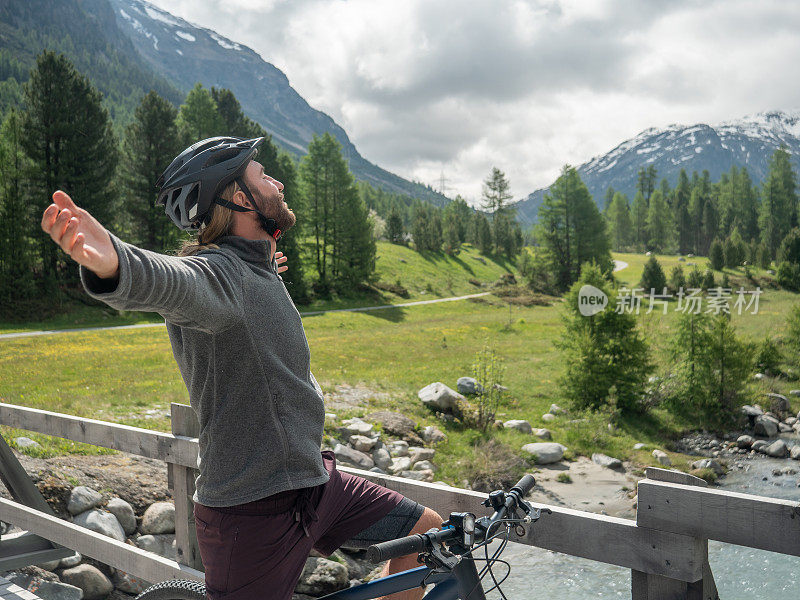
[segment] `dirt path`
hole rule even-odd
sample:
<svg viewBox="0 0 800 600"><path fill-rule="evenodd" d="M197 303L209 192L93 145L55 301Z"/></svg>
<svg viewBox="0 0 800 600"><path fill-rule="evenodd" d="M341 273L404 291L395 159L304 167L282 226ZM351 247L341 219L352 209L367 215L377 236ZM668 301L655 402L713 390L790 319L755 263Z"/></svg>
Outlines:
<svg viewBox="0 0 800 600"><path fill-rule="evenodd" d="M300 316L313 316L327 313L350 312L364 312L392 308L396 308L455 301L486 296L492 292L483 292L468 295L403 303L350 308L301 312ZM73 329L32 331L0 334L0 340L47 335L79 332L144 328L153 327L163 327L165 323L147 323L133 325L79 328Z"/></svg>
<svg viewBox="0 0 800 600"><path fill-rule="evenodd" d="M614 261L613 259L614 265L613 272L621 271L629 266L630 265L626 262L614 259Z"/></svg>

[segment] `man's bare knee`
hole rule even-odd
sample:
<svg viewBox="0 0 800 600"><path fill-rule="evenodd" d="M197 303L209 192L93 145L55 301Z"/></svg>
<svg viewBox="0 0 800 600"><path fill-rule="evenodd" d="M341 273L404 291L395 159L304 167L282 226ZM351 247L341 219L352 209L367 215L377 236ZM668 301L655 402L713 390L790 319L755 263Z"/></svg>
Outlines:
<svg viewBox="0 0 800 600"><path fill-rule="evenodd" d="M429 508L425 507L423 513L418 520L409 534L418 533L424 533L433 528L440 528L443 521L442 517L435 511Z"/></svg>

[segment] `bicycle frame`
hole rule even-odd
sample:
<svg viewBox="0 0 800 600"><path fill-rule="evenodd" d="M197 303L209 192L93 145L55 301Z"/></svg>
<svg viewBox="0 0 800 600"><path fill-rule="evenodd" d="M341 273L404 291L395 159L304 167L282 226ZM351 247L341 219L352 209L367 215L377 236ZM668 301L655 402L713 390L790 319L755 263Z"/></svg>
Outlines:
<svg viewBox="0 0 800 600"><path fill-rule="evenodd" d="M382 578L373 581L324 596L317 600L370 600L394 593L418 588L424 584L434 584L434 588L425 595L425 600L486 600L478 575L474 560L463 560L449 573L439 573L426 566L416 568Z"/></svg>

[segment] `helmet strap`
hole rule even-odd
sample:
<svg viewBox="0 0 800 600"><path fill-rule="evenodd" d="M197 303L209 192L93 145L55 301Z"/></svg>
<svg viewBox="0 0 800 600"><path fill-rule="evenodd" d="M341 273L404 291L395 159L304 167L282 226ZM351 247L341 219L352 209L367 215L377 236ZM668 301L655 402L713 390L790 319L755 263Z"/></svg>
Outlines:
<svg viewBox="0 0 800 600"><path fill-rule="evenodd" d="M227 200L217 197L214 199L214 203L238 212L255 212L258 218L260 226L267 233L277 242L283 232L278 227L275 220L266 216L256 208L257 205L250 191L240 176L235 181L248 198L253 208L247 208L236 204Z"/></svg>

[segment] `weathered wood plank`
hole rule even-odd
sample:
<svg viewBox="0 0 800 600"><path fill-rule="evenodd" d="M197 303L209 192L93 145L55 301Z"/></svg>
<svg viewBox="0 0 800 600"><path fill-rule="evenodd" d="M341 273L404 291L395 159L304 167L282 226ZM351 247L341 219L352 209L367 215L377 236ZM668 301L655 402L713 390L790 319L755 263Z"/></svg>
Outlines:
<svg viewBox="0 0 800 600"><path fill-rule="evenodd" d="M198 446L196 439L134 427L3 403L0 403L0 424L94 445L118 450L137 455L165 461L192 468L197 466Z"/></svg>
<svg viewBox="0 0 800 600"><path fill-rule="evenodd" d="M792 555L800 556L800 503L792 501L697 487L642 480L638 488L637 524L642 527L705 538Z"/></svg>
<svg viewBox="0 0 800 600"><path fill-rule="evenodd" d="M200 571L154 554L36 510L10 500L0 498L0 519L85 555L122 570L146 581L154 582L178 578L204 580L204 574Z"/></svg>
<svg viewBox="0 0 800 600"><path fill-rule="evenodd" d="M175 507L175 525L177 556L178 562L199 570L203 570L202 562L197 541L195 523L193 513L193 499L197 470L179 465L172 465L172 488ZM195 438L199 436L199 425L194 410L189 406L172 402L171 408L172 434L187 436Z"/></svg>
<svg viewBox="0 0 800 600"><path fill-rule="evenodd" d="M684 581L680 581L658 575L643 573L632 569L631 586L632 600L687 600L688 596L688 583Z"/></svg>
<svg viewBox="0 0 800 600"><path fill-rule="evenodd" d="M673 534L635 526L634 521L553 506L546 506L554 512L544 515L535 525L529 526L523 538L511 537L516 541L550 550L685 581L695 581L701 578L705 553L702 543L693 537ZM445 518L452 512L470 511L478 515L487 514L487 509L480 505L487 494L373 473L341 466L341 470L359 475L399 492L435 510Z"/></svg>

